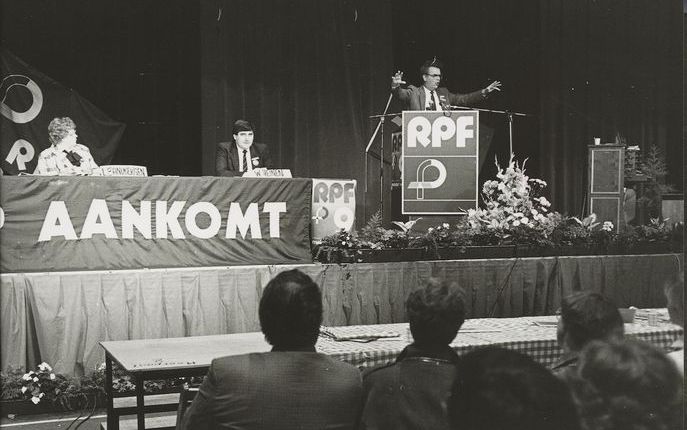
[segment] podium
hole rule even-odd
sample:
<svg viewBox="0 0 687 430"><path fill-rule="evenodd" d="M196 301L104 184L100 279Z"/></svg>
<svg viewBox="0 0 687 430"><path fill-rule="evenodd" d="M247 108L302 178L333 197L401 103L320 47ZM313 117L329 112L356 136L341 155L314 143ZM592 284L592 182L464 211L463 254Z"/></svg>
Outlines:
<svg viewBox="0 0 687 430"><path fill-rule="evenodd" d="M402 182L402 215L454 215L465 214L468 209L476 209L478 201L479 132L479 111L403 111L403 118L401 162Z"/></svg>

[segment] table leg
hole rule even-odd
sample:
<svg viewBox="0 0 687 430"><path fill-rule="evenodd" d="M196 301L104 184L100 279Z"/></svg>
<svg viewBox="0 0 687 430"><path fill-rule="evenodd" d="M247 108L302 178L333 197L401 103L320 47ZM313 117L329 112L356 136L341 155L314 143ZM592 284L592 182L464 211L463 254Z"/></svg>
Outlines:
<svg viewBox="0 0 687 430"><path fill-rule="evenodd" d="M144 379L139 376L135 376L136 393L137 413L137 426L139 430L145 430L145 424L144 385Z"/></svg>
<svg viewBox="0 0 687 430"><path fill-rule="evenodd" d="M105 386L105 389L107 401L107 428L113 430L119 430L119 417L115 414L113 396L113 378L112 359L109 353L106 352Z"/></svg>

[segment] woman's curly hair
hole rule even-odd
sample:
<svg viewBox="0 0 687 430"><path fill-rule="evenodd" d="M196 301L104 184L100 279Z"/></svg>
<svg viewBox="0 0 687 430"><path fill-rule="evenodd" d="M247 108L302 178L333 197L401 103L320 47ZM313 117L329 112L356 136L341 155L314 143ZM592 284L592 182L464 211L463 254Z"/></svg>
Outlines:
<svg viewBox="0 0 687 430"><path fill-rule="evenodd" d="M70 131L76 130L76 126L74 122L71 118L67 117L57 117L52 120L49 124L48 129L48 134L51 144L55 145L59 143L62 139L68 135Z"/></svg>

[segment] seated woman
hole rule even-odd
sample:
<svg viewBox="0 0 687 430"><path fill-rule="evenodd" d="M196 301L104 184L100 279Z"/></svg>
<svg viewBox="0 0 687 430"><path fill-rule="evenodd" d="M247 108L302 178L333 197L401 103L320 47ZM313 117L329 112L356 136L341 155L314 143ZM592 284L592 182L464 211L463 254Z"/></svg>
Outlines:
<svg viewBox="0 0 687 430"><path fill-rule="evenodd" d="M63 176L78 175L90 175L98 167L86 146L77 143L76 125L70 117L59 117L53 119L48 126L49 139L52 146L42 151L38 160L37 166L34 172L35 175Z"/></svg>

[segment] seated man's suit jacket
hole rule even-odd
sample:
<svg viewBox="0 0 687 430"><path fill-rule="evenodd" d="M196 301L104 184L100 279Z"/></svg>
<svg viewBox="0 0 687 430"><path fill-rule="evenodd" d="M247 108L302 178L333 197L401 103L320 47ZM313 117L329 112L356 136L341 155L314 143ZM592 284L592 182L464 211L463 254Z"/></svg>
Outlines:
<svg viewBox="0 0 687 430"><path fill-rule="evenodd" d="M216 176L240 176L244 173L239 170L240 166L239 153L235 142L232 141L228 142L219 142L217 146L216 155ZM259 168L261 167L272 168L272 162L270 153L267 144L253 143L250 148L250 151L252 160L253 168ZM257 160L257 164L253 162Z"/></svg>
<svg viewBox="0 0 687 430"><path fill-rule="evenodd" d="M184 416L181 428L186 429L353 429L358 425L361 406L361 376L358 369L348 364L316 352L312 351L285 351L248 354L218 358L213 361L196 397Z"/></svg>
<svg viewBox="0 0 687 430"><path fill-rule="evenodd" d="M442 109L447 110L453 105L458 106L471 106L480 102L485 99L480 90L466 94L456 94L452 93L445 87L440 87L435 90L439 98ZM392 90L393 94L403 102L407 110L425 110L426 95L423 87L416 87L411 85L406 88L398 87Z"/></svg>
<svg viewBox="0 0 687 430"><path fill-rule="evenodd" d="M416 430L420 429L445 430L450 429L447 404L450 397L456 372L456 365L459 359L456 353L447 345L430 350L419 348L412 343L402 351L394 364L374 368L363 375L363 411L360 429Z"/></svg>

